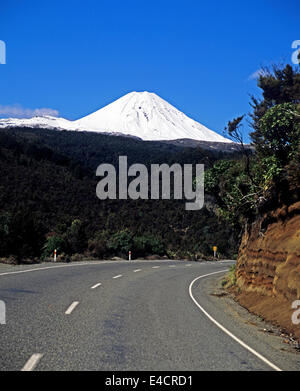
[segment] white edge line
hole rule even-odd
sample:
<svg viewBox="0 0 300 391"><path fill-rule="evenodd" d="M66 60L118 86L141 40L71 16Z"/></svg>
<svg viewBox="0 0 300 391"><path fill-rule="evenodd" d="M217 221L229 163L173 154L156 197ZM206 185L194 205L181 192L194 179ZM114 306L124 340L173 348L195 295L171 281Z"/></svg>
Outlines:
<svg viewBox="0 0 300 391"><path fill-rule="evenodd" d="M119 278L123 276L121 275L117 275L112 278L114 279Z"/></svg>
<svg viewBox="0 0 300 391"><path fill-rule="evenodd" d="M69 315L69 314L73 313L72 312L79 303L79 302L76 301L72 303L66 311L65 314Z"/></svg>
<svg viewBox="0 0 300 391"><path fill-rule="evenodd" d="M92 265L94 266L103 264L107 264L109 262L96 262L94 263L80 263L65 265L61 265L44 267L36 268L25 270L13 271L0 273L0 276L15 274L25 273L30 272L37 271L48 270L52 269L68 267L81 266Z"/></svg>
<svg viewBox="0 0 300 391"><path fill-rule="evenodd" d="M219 273L225 272L228 270L226 269L227 270L223 270L203 275L196 278L190 283L189 288L189 294L192 299L199 309L218 327L225 333L231 337L234 340L261 360L268 365L273 369L277 371L282 371L282 370L256 351L249 346L233 334L218 322L197 302L192 293L192 288L194 283L198 280L205 277Z"/></svg>
<svg viewBox="0 0 300 391"><path fill-rule="evenodd" d="M102 283L99 283L95 284L95 285L90 288L93 289L94 289L100 286L101 284Z"/></svg>
<svg viewBox="0 0 300 391"><path fill-rule="evenodd" d="M21 370L22 371L32 371L36 366L42 357L44 355L37 353L35 354L33 354L29 359Z"/></svg>

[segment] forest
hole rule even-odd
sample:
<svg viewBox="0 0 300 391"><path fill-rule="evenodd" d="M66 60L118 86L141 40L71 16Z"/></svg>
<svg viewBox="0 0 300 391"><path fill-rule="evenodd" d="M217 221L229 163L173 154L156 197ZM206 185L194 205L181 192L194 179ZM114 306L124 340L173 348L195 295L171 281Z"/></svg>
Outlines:
<svg viewBox="0 0 300 391"><path fill-rule="evenodd" d="M185 200L99 200L96 196L96 187L98 179L95 174L97 166L102 163L110 163L117 167L119 156L124 155L128 157L128 164L142 163L148 166L153 163L170 165L174 163L187 164L203 163L207 167L213 167L214 163L221 159L239 159L239 153L206 150L201 148L184 147L158 142L144 142L133 138L105 135L88 132L75 132L44 129L13 128L0 130L0 206L0 256L3 261L23 262L38 261L52 257L54 249L58 250L59 260L82 259L82 256L98 259L110 258L116 256L125 258L131 249L133 258L155 255L163 257L199 259L212 254L212 245L218 245L220 257L233 257L236 253L239 233L233 226L225 225L221 216L216 215L214 197L208 195L204 208L198 211L185 211Z"/></svg>

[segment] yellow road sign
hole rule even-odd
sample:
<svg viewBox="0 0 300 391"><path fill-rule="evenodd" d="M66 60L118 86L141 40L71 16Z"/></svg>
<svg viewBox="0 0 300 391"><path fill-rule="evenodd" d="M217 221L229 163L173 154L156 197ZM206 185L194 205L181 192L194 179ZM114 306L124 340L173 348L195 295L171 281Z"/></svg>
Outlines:
<svg viewBox="0 0 300 391"><path fill-rule="evenodd" d="M213 250L214 252L217 251L217 246L213 246Z"/></svg>

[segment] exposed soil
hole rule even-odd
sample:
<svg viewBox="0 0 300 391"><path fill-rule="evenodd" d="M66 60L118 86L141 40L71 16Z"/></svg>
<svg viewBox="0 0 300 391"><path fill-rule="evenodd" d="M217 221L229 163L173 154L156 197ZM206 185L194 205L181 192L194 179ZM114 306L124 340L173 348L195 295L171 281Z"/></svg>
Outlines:
<svg viewBox="0 0 300 391"><path fill-rule="evenodd" d="M240 248L236 271L237 282L236 297L239 303L250 311L279 326L296 337L300 342L300 325L293 324L292 315L295 310L291 307L293 302L300 299L300 201L292 205L283 207L265 215L251 226L244 235Z"/></svg>
<svg viewBox="0 0 300 391"><path fill-rule="evenodd" d="M252 330L252 333L261 333L270 336L268 340L270 345L279 350L294 355L300 355L300 342L295 335L295 334L283 327L278 323L276 318L277 314L273 320L269 320L263 315L268 312L265 308L261 309L256 307L265 297L253 293L248 294L238 294L236 288L224 288L222 285L223 278L212 282L210 287L211 292L211 296L218 298L220 301L222 310L229 314L231 318L235 320L240 325L244 324L249 326L249 331ZM279 309L274 301L264 303L268 306L271 304L271 307ZM245 295L249 299L244 302ZM252 299L254 303L250 303Z"/></svg>

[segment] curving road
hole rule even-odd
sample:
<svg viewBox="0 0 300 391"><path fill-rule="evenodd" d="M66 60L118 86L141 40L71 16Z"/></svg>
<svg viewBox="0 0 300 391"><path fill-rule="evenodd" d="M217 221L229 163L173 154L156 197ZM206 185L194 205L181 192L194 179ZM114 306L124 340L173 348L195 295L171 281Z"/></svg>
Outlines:
<svg viewBox="0 0 300 391"><path fill-rule="evenodd" d="M21 267L0 271L0 299L6 303L6 325L0 325L0 370L158 370L162 371L175 370L274 370L299 368L298 357L288 359L264 337L249 331L245 325L237 324L209 293L208 284L221 276L233 262L213 262L155 261L99 262L63 265L39 265L35 267Z"/></svg>

